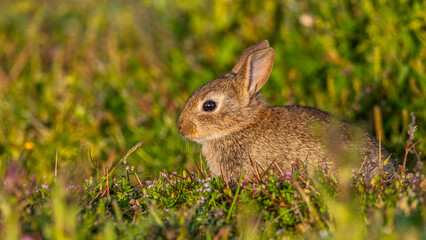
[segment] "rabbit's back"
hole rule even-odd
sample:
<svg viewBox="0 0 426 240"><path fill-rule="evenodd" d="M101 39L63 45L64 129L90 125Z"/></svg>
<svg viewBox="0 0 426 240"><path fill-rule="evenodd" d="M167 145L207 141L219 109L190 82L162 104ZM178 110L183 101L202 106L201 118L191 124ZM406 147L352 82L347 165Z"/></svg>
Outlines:
<svg viewBox="0 0 426 240"><path fill-rule="evenodd" d="M347 151L359 149L360 160L366 157L372 160L377 157L379 151L378 142L366 133L360 133L360 136L355 136L357 129L329 114L315 108L300 106L285 106L283 107L269 107L259 112L258 117L254 122L243 129L222 138L209 142L203 146L203 153L206 157L211 171L216 174L220 173L220 167L232 175L236 175L242 170L249 172L253 171L252 162L258 164L262 168L266 168L274 162L283 170L291 170L292 163L301 162L306 164L309 172L319 167L324 170L336 171L342 163L342 158ZM383 157L387 154L386 150L382 149Z"/></svg>

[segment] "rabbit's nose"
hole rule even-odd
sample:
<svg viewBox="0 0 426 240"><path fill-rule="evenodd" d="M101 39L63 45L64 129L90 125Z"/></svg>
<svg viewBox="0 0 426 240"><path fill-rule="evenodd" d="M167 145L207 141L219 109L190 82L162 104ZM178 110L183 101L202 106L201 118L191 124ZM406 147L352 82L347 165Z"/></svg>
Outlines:
<svg viewBox="0 0 426 240"><path fill-rule="evenodd" d="M177 124L180 134L185 137L194 135L196 132L195 126L192 122L187 119L180 117L178 120Z"/></svg>
<svg viewBox="0 0 426 240"><path fill-rule="evenodd" d="M179 117L177 124L179 131L181 131L182 130L183 120L180 118Z"/></svg>

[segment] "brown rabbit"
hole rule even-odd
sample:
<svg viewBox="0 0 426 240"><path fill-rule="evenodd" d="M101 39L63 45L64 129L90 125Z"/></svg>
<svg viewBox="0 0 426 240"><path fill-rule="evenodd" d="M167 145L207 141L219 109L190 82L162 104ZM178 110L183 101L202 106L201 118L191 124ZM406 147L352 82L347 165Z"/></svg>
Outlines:
<svg viewBox="0 0 426 240"><path fill-rule="evenodd" d="M335 154L341 152L360 153L358 157L360 166L361 160L370 159L370 165L363 167L376 174L378 170L379 142L366 133L354 134L356 129L325 112L314 108L301 106L267 107L259 91L269 78L273 67L275 54L273 49L269 47L269 43L265 40L251 46L245 50L233 69L231 73L205 84L195 91L186 103L178 120L178 127L182 136L192 141L202 144L202 152L211 171L215 174L220 174L222 169L229 176L237 177L242 170L248 173L253 171L252 161L265 169L274 162L283 170L290 170L293 162L305 162L309 172L319 167L323 170L337 171L342 161L342 155ZM381 147L382 162L389 157L388 151ZM393 172L393 167L390 160L383 170Z"/></svg>

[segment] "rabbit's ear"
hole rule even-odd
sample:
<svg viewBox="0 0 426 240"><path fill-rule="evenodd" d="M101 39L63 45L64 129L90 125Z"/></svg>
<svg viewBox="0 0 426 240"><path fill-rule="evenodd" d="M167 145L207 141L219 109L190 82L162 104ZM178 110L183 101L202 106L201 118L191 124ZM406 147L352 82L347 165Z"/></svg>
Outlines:
<svg viewBox="0 0 426 240"><path fill-rule="evenodd" d="M238 74L243 82L242 86L243 88L242 90L248 92L250 97L259 91L267 81L272 71L274 63L275 54L273 48L268 48L262 50L256 51L250 55L248 57L245 63L240 70Z"/></svg>
<svg viewBox="0 0 426 240"><path fill-rule="evenodd" d="M233 73L237 74L246 61L249 55L256 51L269 48L269 42L266 40L259 42L250 46L246 49L244 51L240 57L236 64L232 70L232 74Z"/></svg>

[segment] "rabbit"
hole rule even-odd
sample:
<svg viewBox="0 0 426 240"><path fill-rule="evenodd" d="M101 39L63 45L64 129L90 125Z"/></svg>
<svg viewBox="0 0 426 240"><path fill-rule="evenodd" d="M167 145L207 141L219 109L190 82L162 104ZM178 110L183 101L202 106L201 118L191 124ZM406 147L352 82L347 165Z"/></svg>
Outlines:
<svg viewBox="0 0 426 240"><path fill-rule="evenodd" d="M209 168L212 173L218 175L224 171L227 176L238 178L243 170L246 173L253 173L254 165L259 166L258 170L277 165L282 170L290 171L294 163L301 162L306 164L308 172L312 172L319 167L321 170L336 173L343 163L342 157L337 156L336 152L348 152L356 157L356 151L350 151L360 149L358 169L364 159L371 160L369 166L362 166L365 172L367 168L375 175L378 171L379 142L367 133L356 134L356 128L326 112L307 106L295 106L268 107L259 91L267 81L272 71L275 55L273 48L269 47L269 42L265 40L249 47L245 50L230 73L204 84L191 95L183 107L182 111L177 123L180 134L185 138L202 145L202 152ZM394 171L390 158L383 170L390 173ZM387 150L381 146L382 162L390 156Z"/></svg>

